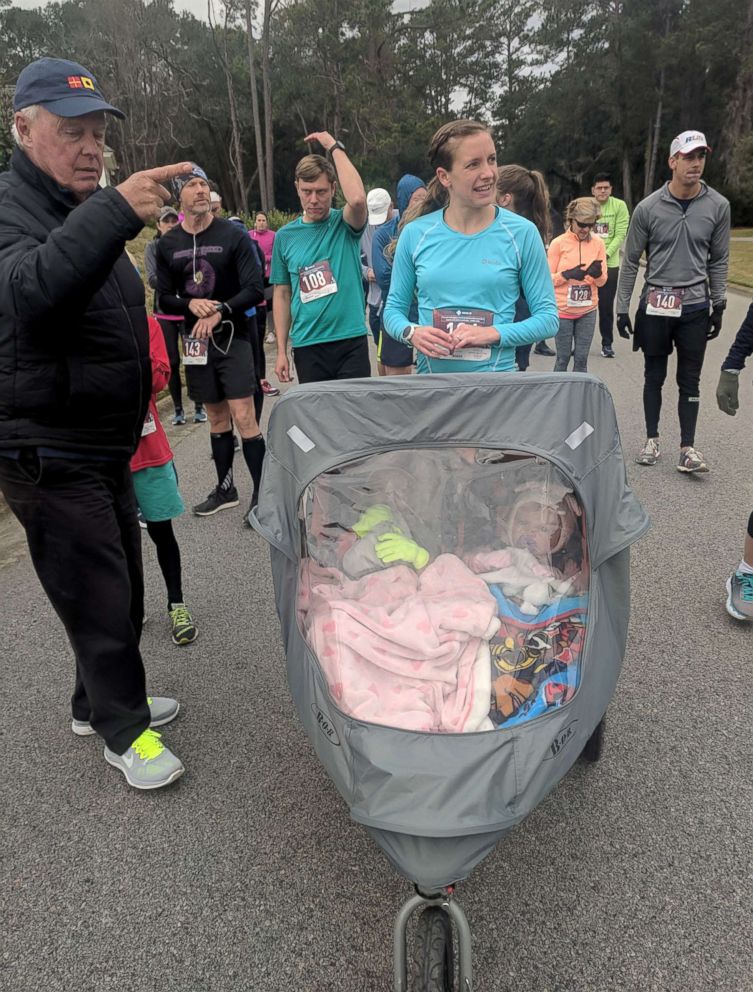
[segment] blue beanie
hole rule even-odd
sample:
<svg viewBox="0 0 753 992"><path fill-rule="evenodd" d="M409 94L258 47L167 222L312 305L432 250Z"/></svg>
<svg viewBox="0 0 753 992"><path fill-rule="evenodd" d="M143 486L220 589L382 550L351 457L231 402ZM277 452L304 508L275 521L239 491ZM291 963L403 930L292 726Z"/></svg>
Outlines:
<svg viewBox="0 0 753 992"><path fill-rule="evenodd" d="M405 174L398 182L396 190L396 197L398 209L401 215L406 210L411 197L416 190L420 188L426 188L424 181L412 174Z"/></svg>

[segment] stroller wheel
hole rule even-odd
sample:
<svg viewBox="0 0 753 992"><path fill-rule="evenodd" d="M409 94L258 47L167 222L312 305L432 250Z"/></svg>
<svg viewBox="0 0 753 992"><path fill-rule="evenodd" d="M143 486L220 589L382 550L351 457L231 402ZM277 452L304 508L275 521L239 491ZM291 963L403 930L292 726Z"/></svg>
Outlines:
<svg viewBox="0 0 753 992"><path fill-rule="evenodd" d="M454 963L452 927L448 914L440 907L433 906L425 909L419 917L415 938L413 960L413 979L412 992L454 992Z"/></svg>
<svg viewBox="0 0 753 992"><path fill-rule="evenodd" d="M599 760L602 754L606 719L605 715L601 720L583 748L582 757L589 762L595 762Z"/></svg>

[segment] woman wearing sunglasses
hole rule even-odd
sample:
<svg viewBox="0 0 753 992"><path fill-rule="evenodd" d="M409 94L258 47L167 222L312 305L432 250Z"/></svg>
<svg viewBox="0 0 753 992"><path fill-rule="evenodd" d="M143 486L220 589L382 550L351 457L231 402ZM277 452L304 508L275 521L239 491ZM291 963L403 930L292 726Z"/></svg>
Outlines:
<svg viewBox="0 0 753 992"><path fill-rule="evenodd" d="M549 266L554 283L559 319L559 329L555 338L556 360L554 371L567 371L574 343L574 372L586 372L588 355L595 328L598 305L598 288L607 282L606 252L603 239L593 235L593 229L600 215L600 204L592 197L582 197L571 201L566 210L567 231L553 240L548 251Z"/></svg>

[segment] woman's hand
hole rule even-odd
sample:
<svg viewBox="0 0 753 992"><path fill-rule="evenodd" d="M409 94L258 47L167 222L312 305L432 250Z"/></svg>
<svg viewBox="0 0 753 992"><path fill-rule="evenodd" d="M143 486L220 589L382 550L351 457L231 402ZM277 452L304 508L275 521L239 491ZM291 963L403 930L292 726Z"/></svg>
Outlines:
<svg viewBox="0 0 753 992"><path fill-rule="evenodd" d="M417 325L410 343L419 351L428 357L439 358L447 358L455 348L453 336L441 329L431 326Z"/></svg>
<svg viewBox="0 0 753 992"><path fill-rule="evenodd" d="M495 327L489 326L461 323L456 325L451 336L454 344L453 350L468 347L482 347L500 344L501 336Z"/></svg>

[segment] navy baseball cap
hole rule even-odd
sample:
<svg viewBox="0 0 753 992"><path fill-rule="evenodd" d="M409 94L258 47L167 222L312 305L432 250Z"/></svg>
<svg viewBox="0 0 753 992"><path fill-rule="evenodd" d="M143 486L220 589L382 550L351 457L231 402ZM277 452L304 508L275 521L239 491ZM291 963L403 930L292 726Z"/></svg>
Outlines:
<svg viewBox="0 0 753 992"><path fill-rule="evenodd" d="M62 117L78 117L95 111L106 111L122 119L126 115L105 100L93 75L80 64L66 60L46 57L34 61L23 69L17 80L13 102L13 110L17 111L33 105L40 105L50 112Z"/></svg>

